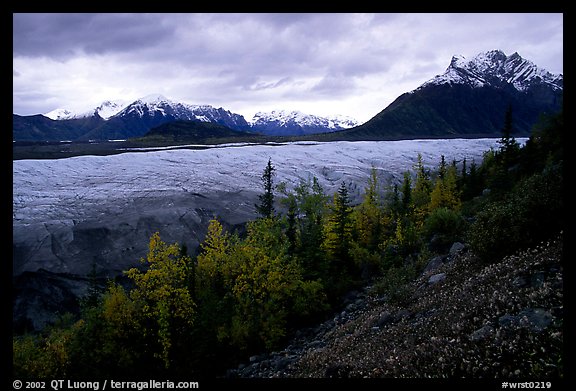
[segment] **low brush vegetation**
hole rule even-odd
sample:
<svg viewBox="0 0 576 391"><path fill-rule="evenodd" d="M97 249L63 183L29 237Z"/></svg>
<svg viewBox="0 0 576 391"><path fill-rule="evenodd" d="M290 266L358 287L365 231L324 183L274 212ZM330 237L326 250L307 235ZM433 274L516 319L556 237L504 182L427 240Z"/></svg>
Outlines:
<svg viewBox="0 0 576 391"><path fill-rule="evenodd" d="M405 173L403 183L384 188L380 182L377 170L373 169L360 204L352 205L345 182L334 195L327 195L314 177L290 190L283 184L274 184L275 168L270 160L262 175L263 193L256 208L261 216L247 224L245 233L227 232L216 218L211 221L198 255L193 258L177 244L165 244L157 232L150 239L148 255L140 267L124 272L131 283L122 285L112 280L104 292L94 291L83 301L81 317L65 316L56 324L40 332L13 337L14 377L19 378L53 378L185 376L193 379L220 376L252 355L278 350L298 329L316 324L340 309L346 293L370 284L388 296L391 303L404 303L407 298L407 284L419 276L427 262L437 255L445 254L455 241L468 243L476 263L497 265L502 258L555 236L563 229L562 113L542 120L526 144L521 147L505 130L499 150L487 151L483 162L446 162L442 156L435 171L425 168L420 157L413 171ZM425 367L418 372L430 373Z"/></svg>

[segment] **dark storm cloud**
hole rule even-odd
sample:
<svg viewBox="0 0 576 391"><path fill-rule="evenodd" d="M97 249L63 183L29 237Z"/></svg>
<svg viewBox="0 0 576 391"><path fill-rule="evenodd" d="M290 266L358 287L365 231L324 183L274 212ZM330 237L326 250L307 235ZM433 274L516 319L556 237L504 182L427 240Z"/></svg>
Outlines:
<svg viewBox="0 0 576 391"><path fill-rule="evenodd" d="M204 14L191 16L186 21L194 19L194 29L192 34L187 26L178 29L177 42L180 51L174 60L184 64L199 64L224 68L232 70L238 75L256 75L260 76L271 75L282 77L290 73L304 73L320 77L328 73L331 69L351 75L355 74L355 68L350 66L353 59L356 63L359 50L369 57L369 53L365 52L358 47L338 47L340 41L354 41L358 35L363 34L362 30L355 30L355 19L349 14L266 14ZM367 61L357 62L356 67L360 73L379 64L372 57Z"/></svg>
<svg viewBox="0 0 576 391"><path fill-rule="evenodd" d="M286 78L311 77L321 78L337 74L346 77L362 76L385 71L389 68L389 56L382 56L381 50L372 42L369 32L362 29L374 24L373 16L355 17L348 14L264 14L14 14L14 57L47 57L62 61L79 56L104 55L116 55L142 66L149 64L171 64L190 71L232 75L233 80L248 89L256 83L272 83L259 78L282 79ZM377 16L378 27L396 18L393 16Z"/></svg>
<svg viewBox="0 0 576 391"><path fill-rule="evenodd" d="M13 56L19 56L36 57L43 56L59 59L65 59L75 55L90 54L101 54L119 52L128 52L161 44L173 37L175 26L169 23L164 23L164 18L154 14L13 14Z"/></svg>

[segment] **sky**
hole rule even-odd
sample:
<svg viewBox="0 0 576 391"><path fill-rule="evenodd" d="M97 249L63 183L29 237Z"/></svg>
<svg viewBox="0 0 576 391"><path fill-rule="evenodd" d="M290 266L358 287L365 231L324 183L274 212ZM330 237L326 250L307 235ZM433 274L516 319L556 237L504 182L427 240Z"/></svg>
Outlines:
<svg viewBox="0 0 576 391"><path fill-rule="evenodd" d="M554 74L563 74L563 14L559 13L422 13L358 13L183 13L161 14L22 13L13 15L13 113L21 115L43 114L58 108L80 111L92 110L106 100L132 101L150 94L161 94L174 101L192 104L205 104L243 115L249 121L257 111L294 110L321 116L342 115L364 122L376 115L402 94L416 89L426 81L445 71L455 54L470 59L482 52L498 49L509 55L517 52L524 58Z"/></svg>

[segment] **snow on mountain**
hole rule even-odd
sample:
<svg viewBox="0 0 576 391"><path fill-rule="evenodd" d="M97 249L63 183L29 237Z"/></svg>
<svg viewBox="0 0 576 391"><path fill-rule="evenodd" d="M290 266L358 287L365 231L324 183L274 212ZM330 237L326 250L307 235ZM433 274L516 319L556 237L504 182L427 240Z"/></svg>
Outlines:
<svg viewBox="0 0 576 391"><path fill-rule="evenodd" d="M208 105L196 105L178 102L173 101L160 94L150 94L133 102L116 114L113 118L131 119L135 121L142 120L153 126L172 120L183 120L209 122L215 123L229 127L235 130L246 130L249 126L242 115L236 114L222 108L218 108Z"/></svg>
<svg viewBox="0 0 576 391"><path fill-rule="evenodd" d="M353 127L359 123L350 117L340 116L322 117L303 113L299 111L280 110L269 112L258 112L249 123L242 115L236 114L222 108L217 109L209 105L197 105L175 102L161 95L153 94L140 99L127 106L115 116L119 117L133 115L142 117L147 116L168 116L183 120L196 120L221 124L236 130L247 130L262 131L268 134L298 134L338 130Z"/></svg>
<svg viewBox="0 0 576 391"><path fill-rule="evenodd" d="M339 115L324 117L303 113L300 111L275 110L268 112L257 112L249 123L253 131L260 132L269 135L281 136L290 135L300 135L330 132L353 127L359 124L357 121L350 117Z"/></svg>
<svg viewBox="0 0 576 391"><path fill-rule="evenodd" d="M97 114L102 118L107 120L115 116L124 116L130 114L136 114L143 117L147 113L152 116L159 115L166 116L171 115L180 119L197 120L209 122L217 116L213 115L207 115L206 112L213 112L218 110L208 105L192 105L175 102L160 94L151 94L131 102L124 100L106 100L98 106L96 108L80 112L76 112L66 109L57 109L43 115L55 120L63 120L90 117Z"/></svg>
<svg viewBox="0 0 576 391"><path fill-rule="evenodd" d="M54 120L65 120L77 118L78 114L67 109L62 108L58 108L47 113L43 114L44 116Z"/></svg>
<svg viewBox="0 0 576 391"><path fill-rule="evenodd" d="M236 130L272 131L288 134L295 132L299 134L340 130L357 126L359 122L350 117L338 115L324 117L307 114L297 111L280 110L268 112L258 112L249 123L242 115L236 114L222 108L218 108L208 105L199 105L176 102L160 94L151 94L130 102L123 100L106 101L94 109L82 112L75 112L65 109L57 109L43 115L55 120L65 120L89 117L97 114L106 121L112 118L130 118L134 120L145 118L189 120L218 123Z"/></svg>
<svg viewBox="0 0 576 391"><path fill-rule="evenodd" d="M329 123L329 127L339 130L340 129L344 129L354 127L360 124L359 121L351 117L337 114L338 115L334 115L326 117Z"/></svg>
<svg viewBox="0 0 576 391"><path fill-rule="evenodd" d="M102 118L106 120L115 115L123 109L129 103L124 100L116 100L112 101L108 100L104 102L94 110L94 113L99 115Z"/></svg>
<svg viewBox="0 0 576 391"><path fill-rule="evenodd" d="M325 127L329 129L339 130L352 127L358 125L357 121L350 117L338 115L325 117L302 113L301 111L275 110L269 112L260 112L256 113L250 122L252 126L256 126L264 124L269 124L273 123L281 126L285 126L288 124L297 124L301 126L318 127Z"/></svg>
<svg viewBox="0 0 576 391"><path fill-rule="evenodd" d="M516 52L509 56L500 50L494 50L480 53L468 61L463 56L455 55L444 73L436 76L422 85L418 89L431 85L450 84L467 84L474 87L481 87L487 85L497 86L510 85L519 91L525 91L535 85L546 84L557 90L563 89L563 75L554 75L544 69L538 67L530 61L523 58Z"/></svg>
<svg viewBox="0 0 576 391"><path fill-rule="evenodd" d="M171 115L179 119L193 120L196 117L188 111L186 106L180 103L174 102L159 94L151 94L136 100L128 105L115 115L118 117L125 117L130 115L134 115L138 117L151 116L153 117L157 115L162 116L166 116Z"/></svg>
<svg viewBox="0 0 576 391"><path fill-rule="evenodd" d="M115 101L106 100L98 106L96 108L84 111L75 112L64 108L59 108L44 114L43 115L54 120L68 120L73 119L86 118L97 115L106 120L121 111L128 103L124 100L113 100Z"/></svg>

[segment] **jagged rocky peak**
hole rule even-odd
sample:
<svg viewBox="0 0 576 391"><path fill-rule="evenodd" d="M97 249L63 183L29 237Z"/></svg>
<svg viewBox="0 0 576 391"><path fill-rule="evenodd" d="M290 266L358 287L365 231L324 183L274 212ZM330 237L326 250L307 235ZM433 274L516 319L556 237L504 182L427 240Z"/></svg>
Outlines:
<svg viewBox="0 0 576 391"><path fill-rule="evenodd" d="M508 56L502 50L483 51L468 61L463 55L453 55L450 64L444 73L435 77L421 86L448 84L465 84L475 87L490 85L497 87L508 84L520 91L524 91L536 84L546 84L557 90L563 89L563 74L555 75L525 59L517 51Z"/></svg>
<svg viewBox="0 0 576 391"><path fill-rule="evenodd" d="M463 65L465 61L465 57L461 55L454 55L451 60L451 62L449 66L449 70L451 68L456 68L461 66L462 63Z"/></svg>

